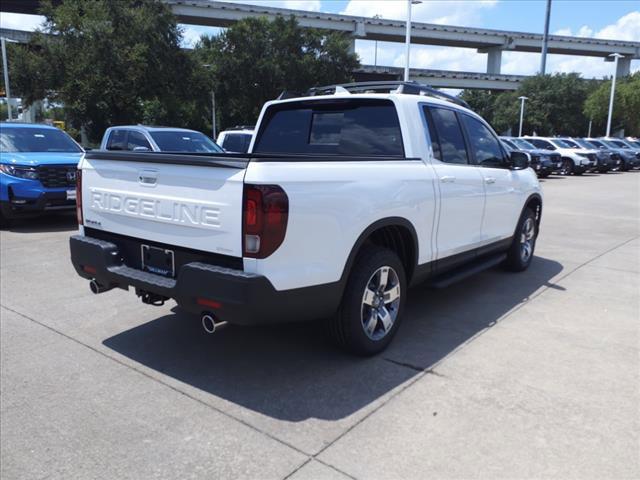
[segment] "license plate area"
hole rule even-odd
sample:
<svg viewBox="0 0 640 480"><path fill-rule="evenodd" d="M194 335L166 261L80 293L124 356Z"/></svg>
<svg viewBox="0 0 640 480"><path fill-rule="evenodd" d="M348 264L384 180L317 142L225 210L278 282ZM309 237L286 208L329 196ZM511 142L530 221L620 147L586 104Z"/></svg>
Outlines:
<svg viewBox="0 0 640 480"><path fill-rule="evenodd" d="M141 260L142 270L151 273L168 277L175 277L175 266L174 251L169 249L165 249L142 244L141 247Z"/></svg>

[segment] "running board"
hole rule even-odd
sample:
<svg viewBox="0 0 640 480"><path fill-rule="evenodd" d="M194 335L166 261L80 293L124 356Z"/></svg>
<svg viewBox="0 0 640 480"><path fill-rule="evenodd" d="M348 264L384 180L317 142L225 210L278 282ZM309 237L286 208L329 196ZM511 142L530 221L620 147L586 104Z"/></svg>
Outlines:
<svg viewBox="0 0 640 480"><path fill-rule="evenodd" d="M506 253L501 253L499 254L474 260L468 264L457 268L440 276L435 277L432 281L431 286L435 288L445 288L468 277L498 265L508 258Z"/></svg>

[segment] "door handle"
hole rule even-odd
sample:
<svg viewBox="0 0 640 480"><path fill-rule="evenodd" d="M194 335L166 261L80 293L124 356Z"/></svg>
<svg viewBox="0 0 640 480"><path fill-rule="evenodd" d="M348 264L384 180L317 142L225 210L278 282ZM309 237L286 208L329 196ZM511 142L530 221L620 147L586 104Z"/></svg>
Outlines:
<svg viewBox="0 0 640 480"><path fill-rule="evenodd" d="M490 184L492 184L496 182L496 179L493 177L489 177L485 178L485 183Z"/></svg>
<svg viewBox="0 0 640 480"><path fill-rule="evenodd" d="M454 183L456 179L456 177L454 176L444 176L439 178L442 183Z"/></svg>

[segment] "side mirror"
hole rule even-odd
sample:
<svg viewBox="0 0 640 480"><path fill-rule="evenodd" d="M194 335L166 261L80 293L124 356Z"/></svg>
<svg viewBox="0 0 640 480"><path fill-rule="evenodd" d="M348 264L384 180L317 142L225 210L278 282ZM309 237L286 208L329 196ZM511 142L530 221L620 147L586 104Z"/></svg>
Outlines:
<svg viewBox="0 0 640 480"><path fill-rule="evenodd" d="M522 170L528 168L530 164L531 159L530 154L520 151L512 151L510 155L510 168L513 170Z"/></svg>
<svg viewBox="0 0 640 480"><path fill-rule="evenodd" d="M141 146L137 146L132 150L135 152L147 152L151 150L147 147Z"/></svg>

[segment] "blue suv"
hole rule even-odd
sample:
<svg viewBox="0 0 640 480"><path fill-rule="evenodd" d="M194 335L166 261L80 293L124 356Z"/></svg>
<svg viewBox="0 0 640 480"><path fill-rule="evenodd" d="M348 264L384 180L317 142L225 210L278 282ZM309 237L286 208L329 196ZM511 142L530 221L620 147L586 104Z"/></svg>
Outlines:
<svg viewBox="0 0 640 480"><path fill-rule="evenodd" d="M50 211L75 209L75 185L77 165L83 153L83 149L66 133L54 127L45 125L12 123L0 123L0 223L5 224L8 220L24 216L31 216Z"/></svg>

